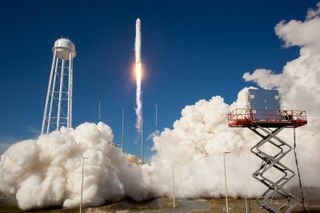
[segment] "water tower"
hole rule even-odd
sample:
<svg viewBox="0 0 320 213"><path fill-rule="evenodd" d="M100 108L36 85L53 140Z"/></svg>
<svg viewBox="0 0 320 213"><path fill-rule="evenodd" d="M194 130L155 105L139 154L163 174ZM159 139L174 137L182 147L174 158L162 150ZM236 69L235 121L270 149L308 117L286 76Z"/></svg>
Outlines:
<svg viewBox="0 0 320 213"><path fill-rule="evenodd" d="M69 39L61 38L56 41L52 49L53 55L52 63L49 80L46 99L41 130L41 134L47 134L54 130L59 130L61 126L64 126L70 128L72 124L72 92L73 70L73 60L76 55L76 51L75 46Z"/></svg>

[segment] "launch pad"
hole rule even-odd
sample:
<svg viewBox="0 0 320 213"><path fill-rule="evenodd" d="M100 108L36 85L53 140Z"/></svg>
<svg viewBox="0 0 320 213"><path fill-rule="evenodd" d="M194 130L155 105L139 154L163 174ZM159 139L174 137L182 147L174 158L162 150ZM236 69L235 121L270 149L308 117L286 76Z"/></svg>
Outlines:
<svg viewBox="0 0 320 213"><path fill-rule="evenodd" d="M295 196L285 190L284 186L295 176L295 172L279 161L282 159L292 150L292 147L282 139L277 136L280 132L286 128L296 128L307 124L307 119L306 112L301 110L281 110L280 107L279 95L277 90L250 89L248 96L248 107L244 109L236 109L228 114L228 123L229 127L237 127L248 128L260 137L262 138L256 145L251 148L251 152L260 158L262 162L259 168L253 173L253 177L269 188L257 199L260 206L270 212L279 213L283 210L288 212L299 203L299 199ZM287 201L280 205L275 206L270 199L275 198L276 197L283 197Z"/></svg>

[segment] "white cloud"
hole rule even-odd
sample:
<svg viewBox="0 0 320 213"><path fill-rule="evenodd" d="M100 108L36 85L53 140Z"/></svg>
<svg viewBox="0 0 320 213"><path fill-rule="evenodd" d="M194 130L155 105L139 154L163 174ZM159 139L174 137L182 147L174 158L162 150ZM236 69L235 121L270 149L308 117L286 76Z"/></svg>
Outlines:
<svg viewBox="0 0 320 213"><path fill-rule="evenodd" d="M318 3L317 4L315 9L311 8L308 10L306 18L309 19L315 18L316 17L320 15L320 2Z"/></svg>
<svg viewBox="0 0 320 213"><path fill-rule="evenodd" d="M263 69L256 69L252 74L248 73L249 72L244 73L243 78L246 81L252 81L256 83L261 87L267 89L271 89L279 87L279 85L281 85L282 78L282 74L273 74L271 70Z"/></svg>
<svg viewBox="0 0 320 213"><path fill-rule="evenodd" d="M320 36L320 1L317 5L316 9L309 9L308 11L306 20L302 21L298 20L290 20L289 22L283 21L280 22L276 25L275 30L276 34L284 41L287 47L294 46L299 46L303 48L305 46L309 46L316 47L320 45L319 34Z"/></svg>
<svg viewBox="0 0 320 213"><path fill-rule="evenodd" d="M243 77L247 81L251 81L256 82L261 88L278 88L281 92L284 104L293 109L306 109L309 116L309 122L314 129L320 128L320 122L317 117L320 106L320 38L320 18L318 13L320 2L316 10L309 10L307 19L303 21L292 20L288 22L281 21L275 28L276 33L285 43L287 47L295 45L300 46L300 57L286 63L281 74L274 74L271 70L261 69L257 69L251 73L245 73Z"/></svg>
<svg viewBox="0 0 320 213"><path fill-rule="evenodd" d="M0 155L1 155L14 143L0 143Z"/></svg>
<svg viewBox="0 0 320 213"><path fill-rule="evenodd" d="M19 140L19 139L9 136L1 134L0 135L0 155L4 153L7 149L17 141Z"/></svg>

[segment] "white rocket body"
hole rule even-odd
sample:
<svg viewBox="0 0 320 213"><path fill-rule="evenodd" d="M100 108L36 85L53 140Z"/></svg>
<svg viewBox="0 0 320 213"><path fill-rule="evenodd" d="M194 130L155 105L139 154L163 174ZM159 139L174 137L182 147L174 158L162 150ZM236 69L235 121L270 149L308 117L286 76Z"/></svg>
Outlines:
<svg viewBox="0 0 320 213"><path fill-rule="evenodd" d="M135 44L135 57L136 63L141 63L141 22L139 18L136 21L136 27Z"/></svg>

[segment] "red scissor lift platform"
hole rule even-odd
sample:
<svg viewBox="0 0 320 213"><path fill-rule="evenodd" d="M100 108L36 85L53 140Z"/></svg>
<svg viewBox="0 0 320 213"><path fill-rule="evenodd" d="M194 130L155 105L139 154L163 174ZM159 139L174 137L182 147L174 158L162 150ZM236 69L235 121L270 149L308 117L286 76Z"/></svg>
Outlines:
<svg viewBox="0 0 320 213"><path fill-rule="evenodd" d="M263 110L241 109L236 109L228 114L228 123L229 127L237 127L248 128L258 135L262 138L255 146L251 148L251 152L260 158L262 162L259 168L253 173L253 177L269 188L257 199L260 206L270 212L276 213L289 212L299 203L299 199L284 189L284 185L290 181L295 176L295 172L280 162L281 159L292 150L291 146L277 136L277 134L285 128L296 128L307 124L307 119L306 112L301 110ZM268 170L273 168L277 169L282 175L278 180L272 180L267 174ZM288 200L281 205L276 207L271 200L275 195L279 197L280 196ZM268 153L261 147L266 144L273 145L277 151L276 153Z"/></svg>
<svg viewBox="0 0 320 213"><path fill-rule="evenodd" d="M277 110L279 111L271 110L257 110L238 108L228 114L228 123L229 127L253 127L257 126L266 127L285 127L289 128L291 127L296 128L307 124L307 118L306 111L300 110Z"/></svg>
<svg viewBox="0 0 320 213"><path fill-rule="evenodd" d="M295 196L285 190L284 185L288 183L295 175L294 171L279 161L292 150L292 147L278 136L276 135L286 128L296 128L307 124L307 118L306 111L302 110L281 110L280 105L279 94L277 90L249 89L248 94L248 108L241 108L235 109L228 114L228 123L229 127L248 128L260 137L261 139L256 145L251 148L251 152L260 158L262 162L259 168L253 173L253 177L262 183L268 188L257 200L260 206L270 212L276 213L289 212L301 201ZM279 205L275 205L272 201L273 198L279 198L281 197L286 198L285 202ZM279 173L280 175L273 176L268 172L275 173ZM264 149L267 145L268 149Z"/></svg>

